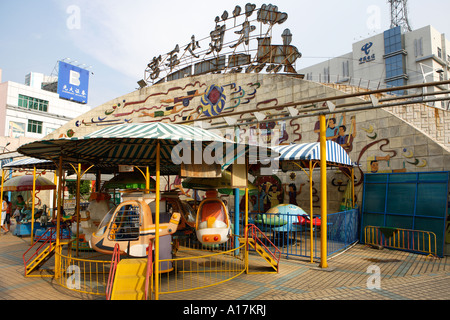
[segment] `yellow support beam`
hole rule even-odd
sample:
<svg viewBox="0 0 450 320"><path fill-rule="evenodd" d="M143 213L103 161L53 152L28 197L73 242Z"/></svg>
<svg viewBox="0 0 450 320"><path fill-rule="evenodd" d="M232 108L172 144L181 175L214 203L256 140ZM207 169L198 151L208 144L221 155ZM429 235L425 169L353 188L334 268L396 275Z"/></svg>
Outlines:
<svg viewBox="0 0 450 320"><path fill-rule="evenodd" d="M158 140L157 144L156 159L156 185L155 218L155 246L154 250L155 254L154 270L155 278L155 300L159 300L159 259L159 248L160 240L159 236L160 216L159 211L160 213L160 143Z"/></svg>
<svg viewBox="0 0 450 320"><path fill-rule="evenodd" d="M327 175L326 146L326 121L325 116L326 115L322 114L319 116L320 120L320 155L321 177L321 200L320 198L321 206L321 257L320 268L328 268L327 259Z"/></svg>
<svg viewBox="0 0 450 320"><path fill-rule="evenodd" d="M36 184L36 167L34 167L33 170L33 178L32 197L32 206L31 225L31 243L29 244L33 245L34 241L34 229L35 211L35 202Z"/></svg>
<svg viewBox="0 0 450 320"><path fill-rule="evenodd" d="M56 220L57 218L56 231L56 250L60 251L61 250L60 241L60 222L62 215L62 210L63 206L62 201L62 188L63 190L62 181L62 177L63 171L62 164L63 160L62 155L60 155L59 162L59 173L57 199L57 207L58 205ZM58 254L55 258L55 279L58 279L61 273L60 270L61 266L61 262L60 257Z"/></svg>

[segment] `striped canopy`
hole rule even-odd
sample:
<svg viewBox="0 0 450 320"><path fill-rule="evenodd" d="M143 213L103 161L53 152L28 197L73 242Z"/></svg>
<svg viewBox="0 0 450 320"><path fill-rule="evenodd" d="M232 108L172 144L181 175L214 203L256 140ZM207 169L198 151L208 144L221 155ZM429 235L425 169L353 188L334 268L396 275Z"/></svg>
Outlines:
<svg viewBox="0 0 450 320"><path fill-rule="evenodd" d="M135 124L125 124L108 127L79 138L47 140L36 141L22 146L18 149L19 153L37 158L58 161L61 154L65 162L91 164L101 168L114 167L118 165L138 165L154 167L156 162L157 141L161 144L161 174L179 174L178 156L172 157L172 151L175 146L180 146L180 142L184 142L196 153L201 152L205 148L209 148L216 143L223 147L223 156L238 150L236 158L248 152L248 146L239 145L212 132L201 128L184 125L178 125L158 122L145 124L141 123ZM225 166L234 160L226 158Z"/></svg>
<svg viewBox="0 0 450 320"><path fill-rule="evenodd" d="M308 161L313 160L320 160L320 142L314 142L316 143L295 144L279 146L273 148L275 151L280 153L280 156L276 158L276 160L283 161L304 160ZM348 166L354 166L348 154L340 145L335 142L328 140L326 143L326 152L327 156L326 159L328 164L334 164Z"/></svg>
<svg viewBox="0 0 450 320"><path fill-rule="evenodd" d="M3 168L6 169L16 169L31 168L35 167L38 169L54 169L55 165L52 160L47 160L32 158L24 158L26 159L22 159L14 161L4 165Z"/></svg>

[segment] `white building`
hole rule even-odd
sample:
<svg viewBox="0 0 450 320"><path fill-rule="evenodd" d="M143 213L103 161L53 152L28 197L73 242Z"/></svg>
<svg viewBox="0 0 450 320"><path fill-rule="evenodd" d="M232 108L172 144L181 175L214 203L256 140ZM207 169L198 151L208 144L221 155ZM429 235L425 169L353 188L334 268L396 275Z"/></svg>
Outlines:
<svg viewBox="0 0 450 320"><path fill-rule="evenodd" d="M338 83L373 89L417 84L427 82L449 80L450 56L450 42L440 33L430 25L404 34L399 26L374 36L354 43L351 52L318 64L297 71L305 75L305 79L325 83ZM448 86L441 86L430 90L448 90ZM439 102L438 107L449 108ZM395 92L400 95L406 92Z"/></svg>
<svg viewBox="0 0 450 320"><path fill-rule="evenodd" d="M55 130L59 128L70 120L79 116L85 113L92 108L86 104L83 104L63 99L62 100L55 90L47 87L47 91L42 89L46 84L54 85L57 80L39 73L31 73L25 76L25 84L21 84L9 81L1 83L1 69L0 71L0 136L12 138L17 138L22 137L36 139L40 139Z"/></svg>

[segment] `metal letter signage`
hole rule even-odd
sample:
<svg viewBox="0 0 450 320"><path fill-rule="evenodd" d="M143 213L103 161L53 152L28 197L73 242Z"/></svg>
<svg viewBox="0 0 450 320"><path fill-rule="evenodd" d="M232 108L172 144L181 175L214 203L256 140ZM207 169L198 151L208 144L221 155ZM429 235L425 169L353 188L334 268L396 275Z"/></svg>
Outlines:
<svg viewBox="0 0 450 320"><path fill-rule="evenodd" d="M284 23L288 18L288 14L280 11L277 6L264 4L258 10L255 4L247 3L244 12L239 5L234 8L231 17L226 10L222 15L215 18L215 25L208 37L198 42L194 34L188 43L182 47L184 51L180 52L180 46L176 45L175 49L164 55L153 58L147 66L144 79L146 84L152 84L179 79L187 76L211 73L225 73L254 72L279 73L283 68L286 73L296 73L294 65L297 59L302 56L296 47L291 45L292 35L289 29L285 29L281 36L282 44L272 44L272 37L268 36L275 25ZM237 36L235 40L230 41L224 46L225 34L231 30L230 34ZM255 24L262 25L258 36ZM200 44L201 41L207 41L207 44ZM238 24L238 19L242 19Z"/></svg>

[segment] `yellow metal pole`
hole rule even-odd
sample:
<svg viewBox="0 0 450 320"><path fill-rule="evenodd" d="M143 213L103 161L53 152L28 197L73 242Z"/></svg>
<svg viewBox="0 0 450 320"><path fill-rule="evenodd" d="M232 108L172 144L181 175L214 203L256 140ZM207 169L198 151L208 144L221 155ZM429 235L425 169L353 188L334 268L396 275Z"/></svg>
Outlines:
<svg viewBox="0 0 450 320"><path fill-rule="evenodd" d="M245 236L245 244L246 242L245 251L245 268L247 274L248 272L248 247L247 243L248 239L248 208L249 210L248 203L249 189L247 188L249 187L245 188L245 224L244 228Z"/></svg>
<svg viewBox="0 0 450 320"><path fill-rule="evenodd" d="M80 216L80 193L81 173L81 163L78 163L77 178L76 198L76 214L77 220L76 247L76 255L78 258L79 252L79 236Z"/></svg>
<svg viewBox="0 0 450 320"><path fill-rule="evenodd" d="M149 168L147 165L146 170L146 191L147 189L146 193L149 194L150 192L150 177Z"/></svg>
<svg viewBox="0 0 450 320"><path fill-rule="evenodd" d="M355 207L355 191L354 174L354 168L352 168L351 171L352 188L352 209L356 208Z"/></svg>
<svg viewBox="0 0 450 320"><path fill-rule="evenodd" d="M310 196L310 263L313 263L314 252L314 248L313 227L313 168L312 163L313 162L309 161L309 168Z"/></svg>
<svg viewBox="0 0 450 320"><path fill-rule="evenodd" d="M33 245L34 241L34 227L35 209L35 200L36 182L36 167L34 167L33 170L33 179L32 198L32 210L31 229L31 245Z"/></svg>
<svg viewBox="0 0 450 320"><path fill-rule="evenodd" d="M3 189L4 181L5 171L6 170L2 169L1 182L1 188L0 199L1 207L3 210ZM10 198L9 200L11 200ZM1 213L0 215L1 217Z"/></svg>
<svg viewBox="0 0 450 320"><path fill-rule="evenodd" d="M51 219L52 221L55 217L55 211L57 204L57 192L58 188L56 187L55 190L53 192L53 199ZM54 177L54 182L55 186L57 186L58 181L58 175L55 170Z"/></svg>
<svg viewBox="0 0 450 320"><path fill-rule="evenodd" d="M155 213L155 269L155 300L159 300L159 247L160 241L159 237L160 207L160 150L160 144L159 140L157 144L156 159L156 197L155 208L156 206Z"/></svg>
<svg viewBox="0 0 450 320"><path fill-rule="evenodd" d="M327 171L326 150L326 122L325 115L321 113L320 118L320 155L321 177L321 257L320 268L328 268L327 259L327 176L326 169Z"/></svg>
<svg viewBox="0 0 450 320"><path fill-rule="evenodd" d="M63 170L62 165L62 154L59 159L59 169L58 190L57 206L58 204L56 220L57 218L56 231L56 250L60 250L60 222L62 214L62 199L61 195L62 191L62 174ZM60 274L60 256L56 255L55 260L55 279L59 278Z"/></svg>

